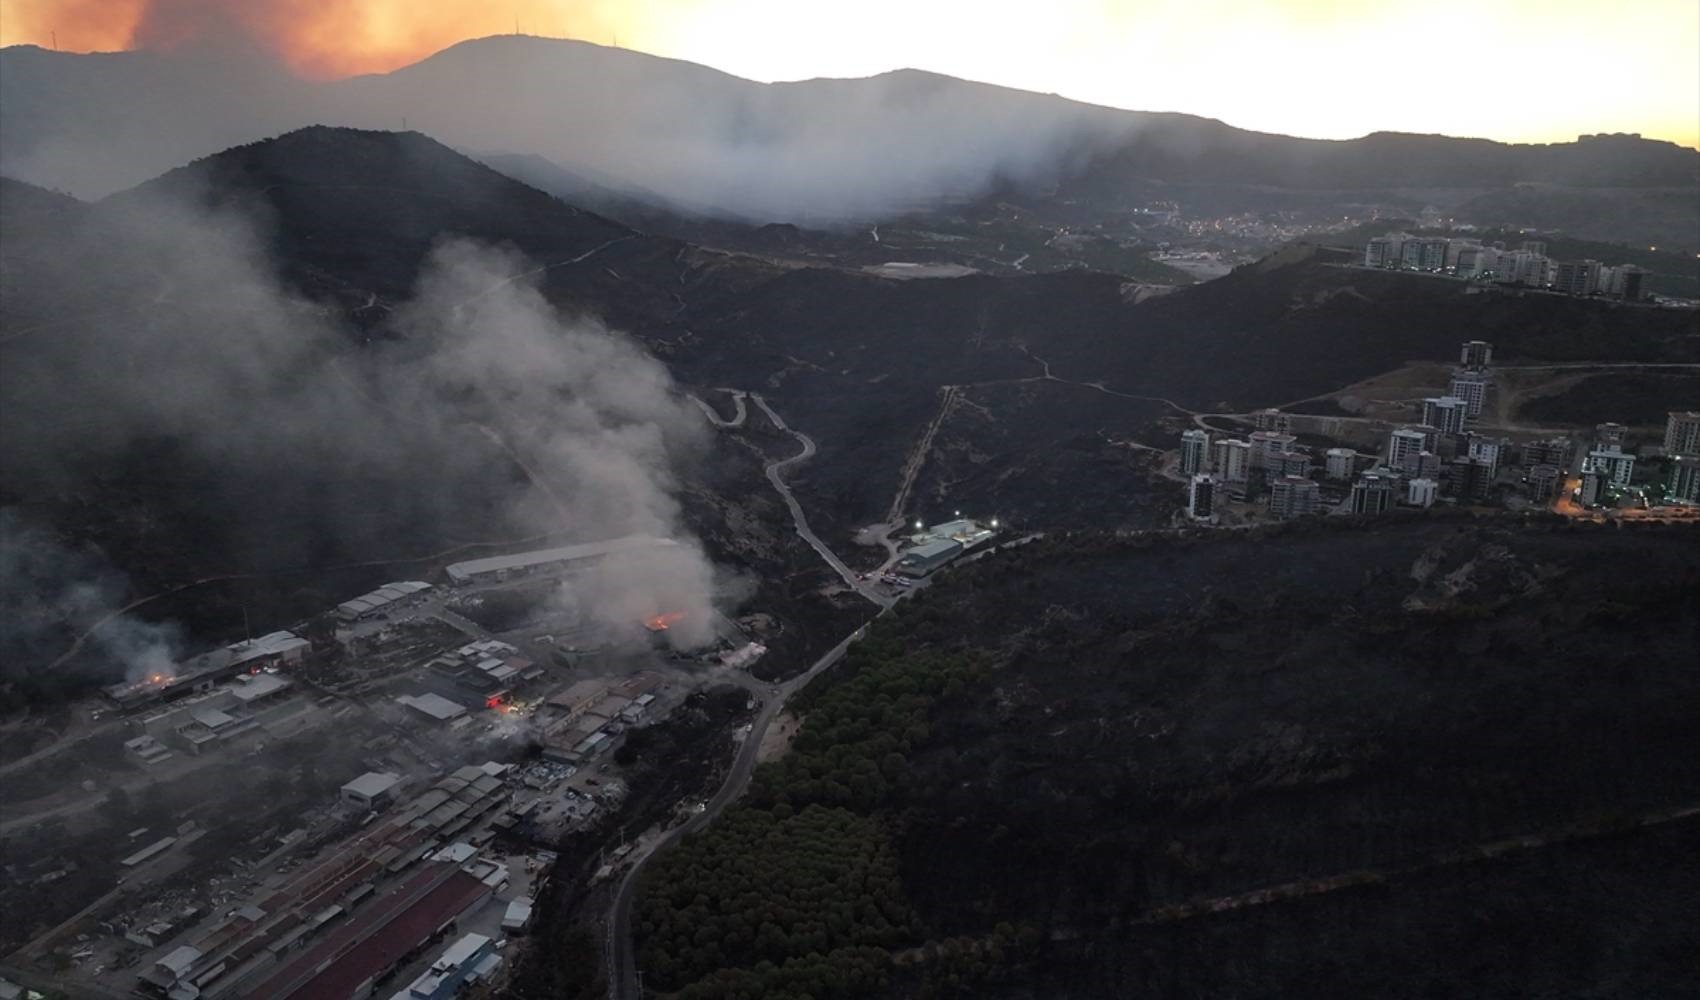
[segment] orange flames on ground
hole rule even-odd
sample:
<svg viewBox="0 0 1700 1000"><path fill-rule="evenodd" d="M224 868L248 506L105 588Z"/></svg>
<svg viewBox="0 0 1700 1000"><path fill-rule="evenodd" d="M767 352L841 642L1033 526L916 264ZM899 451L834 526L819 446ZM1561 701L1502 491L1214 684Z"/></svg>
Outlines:
<svg viewBox="0 0 1700 1000"><path fill-rule="evenodd" d="M70 51L169 50L205 43L223 43L269 51L301 76L326 79L395 69L419 60L465 39L515 32L609 43L617 32L633 38L641 26L622 5L580 0L521 0L495 5L472 0L297 0L42 0L7 6L0 32L0 44L33 44Z"/></svg>
<svg viewBox="0 0 1700 1000"><path fill-rule="evenodd" d="M653 632L665 631L672 626L686 617L683 612L670 612L657 615L645 620L645 627Z"/></svg>

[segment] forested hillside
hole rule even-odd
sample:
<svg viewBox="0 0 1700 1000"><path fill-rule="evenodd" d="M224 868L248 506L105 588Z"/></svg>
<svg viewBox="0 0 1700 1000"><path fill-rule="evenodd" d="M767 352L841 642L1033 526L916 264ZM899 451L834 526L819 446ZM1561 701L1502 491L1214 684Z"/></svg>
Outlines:
<svg viewBox="0 0 1700 1000"><path fill-rule="evenodd" d="M1683 940L1684 910L1696 890L1700 764L1687 749L1700 698L1692 661L1700 618L1700 550L1688 528L1593 528L1440 515L1365 522L1336 518L1234 537L1057 537L959 571L873 630L845 664L809 692L803 729L789 756L761 770L746 802L669 855L648 878L636 926L649 984L685 997L1438 996L1487 982L1506 994L1571 995L1610 982L1609 996L1681 996L1700 986ZM1635 579L1598 587L1600 567L1636 565Z"/></svg>

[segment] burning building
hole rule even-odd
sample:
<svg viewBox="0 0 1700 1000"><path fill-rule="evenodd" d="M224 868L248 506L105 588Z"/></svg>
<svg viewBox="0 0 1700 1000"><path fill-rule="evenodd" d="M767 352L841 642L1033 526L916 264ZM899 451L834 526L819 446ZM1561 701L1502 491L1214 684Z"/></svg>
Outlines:
<svg viewBox="0 0 1700 1000"><path fill-rule="evenodd" d="M275 668L298 664L306 658L311 643L289 631L278 631L253 639L245 640L201 655L176 665L173 670L152 673L142 678L112 685L104 689L105 697L121 710L130 711L149 705L209 691L218 683L241 674L257 674L268 667Z"/></svg>

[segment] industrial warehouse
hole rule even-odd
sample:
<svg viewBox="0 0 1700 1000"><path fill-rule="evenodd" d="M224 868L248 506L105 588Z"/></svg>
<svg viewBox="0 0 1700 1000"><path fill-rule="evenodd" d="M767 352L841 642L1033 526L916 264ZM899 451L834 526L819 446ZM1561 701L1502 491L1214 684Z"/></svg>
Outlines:
<svg viewBox="0 0 1700 1000"><path fill-rule="evenodd" d="M430 584L419 581L399 581L385 586L361 596L339 604L336 614L341 621L350 622L386 613L397 605L432 589Z"/></svg>
<svg viewBox="0 0 1700 1000"><path fill-rule="evenodd" d="M911 578L924 578L971 550L980 546L995 536L997 523L994 519L988 528L970 519L957 519L922 529L917 523L917 531L911 538L911 547L904 551L894 567L897 574Z"/></svg>
<svg viewBox="0 0 1700 1000"><path fill-rule="evenodd" d="M634 535L613 540L533 551L453 563L446 567L446 574L454 585L505 581L509 579L553 570L582 569L613 555L630 555L661 548L676 547L678 543L670 539Z"/></svg>
<svg viewBox="0 0 1700 1000"><path fill-rule="evenodd" d="M166 664L155 674L105 689L89 720L111 740L98 764L68 780L62 798L95 818L133 803L138 816L100 859L105 894L77 919L75 944L60 930L32 939L22 962L62 961L66 980L163 1000L443 997L502 973L498 940L527 926L544 846L619 814L633 774L614 758L628 731L667 719L694 691L732 679L754 691L748 672L767 651L750 626L711 611L713 641L685 650L669 640L686 613L658 608L624 624L524 608L553 600L553 583L610 560L668 556L673 541L635 536L461 562L443 570L452 587L421 580L393 581L337 603L307 621ZM266 791L225 812L208 809L195 784L204 777ZM62 877L75 867L43 837L40 856L17 868L20 886ZM174 789L168 808L156 789Z"/></svg>
<svg viewBox="0 0 1700 1000"><path fill-rule="evenodd" d="M288 631L278 631L253 639L245 640L191 659L164 672L104 688L105 697L119 710L131 711L152 704L206 692L219 682L243 672L256 673L267 667L281 667L302 662L310 647L310 642Z"/></svg>

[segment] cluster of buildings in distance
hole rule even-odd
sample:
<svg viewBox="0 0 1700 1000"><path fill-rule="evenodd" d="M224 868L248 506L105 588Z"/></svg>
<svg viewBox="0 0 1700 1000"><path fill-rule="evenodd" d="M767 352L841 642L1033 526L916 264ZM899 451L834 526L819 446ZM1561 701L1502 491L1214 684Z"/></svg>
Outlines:
<svg viewBox="0 0 1700 1000"><path fill-rule="evenodd" d="M1515 444L1509 439L1475 430L1493 384L1491 344L1474 340L1463 344L1445 395L1422 399L1420 422L1393 428L1380 455L1361 455L1351 448L1327 448L1320 470L1291 432L1291 416L1271 408L1254 414L1256 428L1247 438L1215 438L1204 429L1189 429L1181 434L1180 469L1188 484L1186 515L1195 522L1215 523L1224 502L1266 492L1270 516L1283 520L1321 512L1328 501L1338 513L1379 514L1400 506L1426 508L1438 502L1485 503L1500 486L1519 493L1530 502L1549 504L1569 490L1579 507L1700 505L1700 412L1670 412L1662 452L1664 475L1655 482L1636 483L1636 454L1625 449L1624 426L1614 423L1599 424L1591 438L1579 443L1566 437Z"/></svg>
<svg viewBox="0 0 1700 1000"><path fill-rule="evenodd" d="M1597 295L1636 301L1647 299L1646 270L1632 264L1606 265L1597 260L1559 261L1549 257L1545 241L1523 241L1516 249L1508 248L1502 240L1486 244L1477 239L1415 236L1400 231L1371 239L1365 246L1363 264L1367 267L1450 275L1471 280L1545 289L1581 296Z"/></svg>

